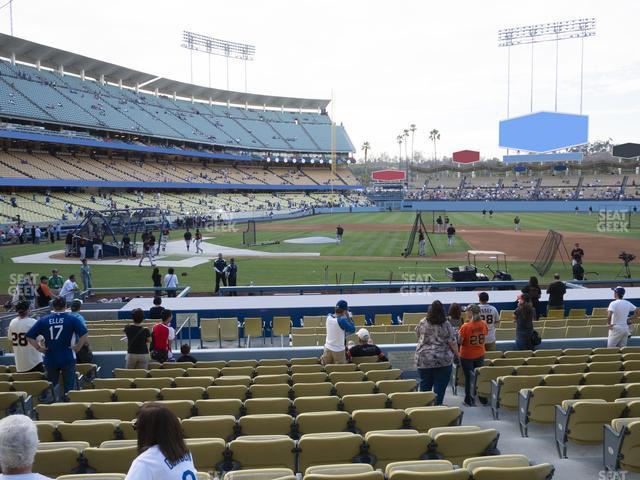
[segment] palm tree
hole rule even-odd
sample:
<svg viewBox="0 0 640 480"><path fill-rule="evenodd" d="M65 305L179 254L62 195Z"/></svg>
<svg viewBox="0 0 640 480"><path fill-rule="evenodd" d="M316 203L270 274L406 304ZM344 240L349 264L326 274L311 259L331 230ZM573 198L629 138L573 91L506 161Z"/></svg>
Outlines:
<svg viewBox="0 0 640 480"><path fill-rule="evenodd" d="M409 160L408 149L407 151L408 145L409 129L404 129L403 132L404 145L405 155L405 164L408 164Z"/></svg>
<svg viewBox="0 0 640 480"><path fill-rule="evenodd" d="M365 179L368 178L367 165L368 152L370 148L370 144L367 140L362 144L361 148L364 152L364 175Z"/></svg>
<svg viewBox="0 0 640 480"><path fill-rule="evenodd" d="M399 168L402 158L402 148L403 136L401 135L397 135L396 139L398 143L399 147L399 151L398 164Z"/></svg>
<svg viewBox="0 0 640 480"><path fill-rule="evenodd" d="M434 149L434 162L437 158L437 151L436 144L439 139L440 141L440 132L436 129L432 129L429 133L429 140L433 141Z"/></svg>
<svg viewBox="0 0 640 480"><path fill-rule="evenodd" d="M411 145L411 161L412 163L415 161L414 154L414 137L416 129L417 129L415 124L411 124L410 127L412 144Z"/></svg>

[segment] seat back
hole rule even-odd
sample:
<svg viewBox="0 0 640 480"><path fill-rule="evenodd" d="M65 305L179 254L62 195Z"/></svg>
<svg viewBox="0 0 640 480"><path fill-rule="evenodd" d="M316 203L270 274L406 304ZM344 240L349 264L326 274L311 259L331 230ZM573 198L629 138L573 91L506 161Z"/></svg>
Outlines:
<svg viewBox="0 0 640 480"><path fill-rule="evenodd" d="M307 397L302 397L294 399L294 407L297 414L299 415L303 413L335 411L337 410L340 402L340 398L336 396L311 396Z"/></svg>
<svg viewBox="0 0 640 480"><path fill-rule="evenodd" d="M407 408L405 412L409 419L411 428L420 432L426 433L432 428L458 425L462 418L462 413L460 407L452 407L442 405L438 406L416 407Z"/></svg>
<svg viewBox="0 0 640 480"><path fill-rule="evenodd" d="M374 467L379 468L384 470L388 463L411 460L420 460L427 453L431 439L429 435L412 430L395 430L371 431L365 435L365 440L369 447L369 453L375 457L376 461Z"/></svg>
<svg viewBox="0 0 640 480"><path fill-rule="evenodd" d="M200 318L199 321L201 340L206 341L219 341L219 323L218 318Z"/></svg>
<svg viewBox="0 0 640 480"><path fill-rule="evenodd" d="M233 460L239 462L242 468L284 468L295 469L295 441L284 435L261 435L259 436L246 436L240 437L230 442L229 448L232 453Z"/></svg>
<svg viewBox="0 0 640 480"><path fill-rule="evenodd" d="M238 340L239 336L239 330L238 319L235 317L231 317L229 318L219 318L219 328L220 340L225 341L231 341Z"/></svg>
<svg viewBox="0 0 640 480"><path fill-rule="evenodd" d="M299 452L299 471L304 473L309 466L314 465L346 464L351 463L353 458L359 454L363 439L360 435L347 432L318 433L306 434L301 437L298 444Z"/></svg>

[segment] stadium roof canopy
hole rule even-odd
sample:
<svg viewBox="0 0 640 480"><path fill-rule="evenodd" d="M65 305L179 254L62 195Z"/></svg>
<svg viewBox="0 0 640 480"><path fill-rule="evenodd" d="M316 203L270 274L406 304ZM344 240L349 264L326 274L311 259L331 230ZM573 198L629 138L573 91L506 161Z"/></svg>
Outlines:
<svg viewBox="0 0 640 480"><path fill-rule="evenodd" d="M164 78L151 74L41 44L9 35L0 33L0 57L56 70L62 69L65 73L71 73L79 76L84 75L98 80L102 78L108 83L121 84L133 88L139 87L145 90L171 96L175 95L179 97L245 106L294 109L317 110L325 109L331 101L326 99L309 99L246 93L206 87Z"/></svg>

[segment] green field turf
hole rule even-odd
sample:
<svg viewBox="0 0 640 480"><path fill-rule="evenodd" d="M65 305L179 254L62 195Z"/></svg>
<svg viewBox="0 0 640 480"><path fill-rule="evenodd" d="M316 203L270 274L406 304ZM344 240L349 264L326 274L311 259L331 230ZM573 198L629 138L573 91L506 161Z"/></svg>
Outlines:
<svg viewBox="0 0 640 480"><path fill-rule="evenodd" d="M400 256L406 247L408 236L407 232L367 232L354 231L346 232L342 244L297 244L283 243L258 247L252 247L253 250L272 252L319 252L321 256L378 257ZM320 236L335 238L335 230L314 230L311 234L308 230L290 231L275 231L261 232L258 224L257 231L257 241L278 241L282 242L287 239L314 236ZM468 245L461 238L457 238L452 247L447 247L447 238L443 235L431 235L431 240L437 252L460 252L468 250ZM207 241L214 244L237 248L245 248L242 244L242 235L238 233L225 233ZM417 254L417 239L413 252Z"/></svg>
<svg viewBox="0 0 640 480"><path fill-rule="evenodd" d="M590 215L586 213L558 213L540 212L526 213L498 212L489 217L488 213L484 218L479 210L478 212L452 212L448 213L451 222L456 226L485 227L490 228L513 227L513 219L517 215L521 218L521 229L550 229L571 232L589 232L640 238L640 214L632 215L632 228L627 231L613 231L599 232L598 228L599 218L597 211ZM354 214L344 213L325 215L320 215L298 219L280 221L284 224L298 224L302 225L319 224L359 223L366 224L378 223L383 224L404 224L411 225L415 217L415 212L376 212L372 213L360 213ZM433 220L432 212L423 212L423 221L429 228ZM336 234L334 229L331 234Z"/></svg>
<svg viewBox="0 0 640 480"><path fill-rule="evenodd" d="M321 284L325 282L350 284L355 277L355 282L366 280L425 280L429 274L437 280L447 280L443 268L462 262L429 258L423 259L414 256L406 259L399 256L406 243L406 234L401 232L350 232L347 228L343 245L302 245L282 244L260 248L265 251L320 252L321 257L299 258L243 258L239 260L238 285ZM258 241L279 240L301 236L334 236L335 229L307 230L312 224L328 225L363 223L411 224L415 214L407 212L376 213L322 215L281 222L301 226L301 230L282 232L261 231L258 223ZM62 241L52 245L9 245L0 247L0 294L6 294L17 283L20 274L30 271L49 276L52 266L44 264L13 264L12 257L38 252L63 249ZM94 287L126 287L151 286L151 267L106 266L91 261ZM596 215L576 214L522 213L521 217L523 228L554 229L565 232L596 232ZM195 267L177 269L181 285L190 285L193 292L212 292L214 276L211 263ZM450 213L450 217L458 229L467 226L510 227L514 214L498 213L491 220L476 212L460 213ZM235 233L204 232L204 236L216 236L212 242L241 248L242 228L241 224ZM611 279L618 273L621 265L617 263L605 264L589 264L587 271L598 272L599 276L591 275L591 279ZM515 279L527 278L535 273L527 261L509 263L509 270ZM570 266L557 262L542 282L548 281L554 272L559 272L564 280L571 277ZM437 251L448 251L444 235L432 235ZM79 272L79 261L76 265L57 265L63 276ZM466 246L459 237L453 251L466 251ZM640 278L640 265L632 263L632 276ZM619 235L640 236L640 231L633 230ZM174 231L171 239L181 239L182 231ZM182 256L172 255L168 259L179 260ZM375 256L388 258L371 259Z"/></svg>

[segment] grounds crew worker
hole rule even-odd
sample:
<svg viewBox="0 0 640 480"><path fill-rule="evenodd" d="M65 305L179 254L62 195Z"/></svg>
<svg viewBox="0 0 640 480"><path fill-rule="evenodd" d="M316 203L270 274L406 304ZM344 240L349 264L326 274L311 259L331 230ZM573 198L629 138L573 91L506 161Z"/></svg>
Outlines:
<svg viewBox="0 0 640 480"><path fill-rule="evenodd" d="M326 321L326 340L324 346L324 351L321 360L322 365L333 364L343 364L347 363L345 344L346 334L351 334L355 332L355 327L348 311L348 305L346 301L340 300L336 304L334 313L328 315Z"/></svg>
<svg viewBox="0 0 640 480"><path fill-rule="evenodd" d="M222 253L218 253L218 258L214 261L215 279L216 277L215 284L215 288L214 293L218 293L220 288L220 282L222 282L223 286L227 286L227 282L225 272L227 265L226 261L223 258Z"/></svg>

